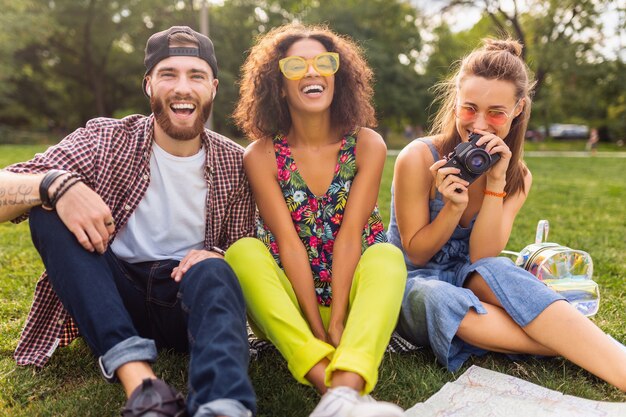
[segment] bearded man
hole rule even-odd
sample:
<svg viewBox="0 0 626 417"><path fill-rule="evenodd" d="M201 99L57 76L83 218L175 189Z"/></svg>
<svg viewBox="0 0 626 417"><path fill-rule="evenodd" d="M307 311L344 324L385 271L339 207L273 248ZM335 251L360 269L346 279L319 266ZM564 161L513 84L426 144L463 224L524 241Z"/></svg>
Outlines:
<svg viewBox="0 0 626 417"><path fill-rule="evenodd" d="M96 356L105 379L121 382L128 398L121 415L152 417L188 415L197 417L212 416L243 417L255 414L256 400L247 372L249 358L244 301L236 277L221 255L236 239L253 234L255 206L242 166L243 148L221 135L204 128L218 88L217 63L211 39L187 27L177 26L150 36L145 49L143 91L150 99L152 116L131 115L122 119L95 118L31 161L14 164L0 171L0 222L29 220L33 242L47 268L37 284L34 303L15 353L17 364L43 366L57 347L69 344L80 333ZM156 360L158 347L190 352L188 401L153 373L150 363Z"/></svg>

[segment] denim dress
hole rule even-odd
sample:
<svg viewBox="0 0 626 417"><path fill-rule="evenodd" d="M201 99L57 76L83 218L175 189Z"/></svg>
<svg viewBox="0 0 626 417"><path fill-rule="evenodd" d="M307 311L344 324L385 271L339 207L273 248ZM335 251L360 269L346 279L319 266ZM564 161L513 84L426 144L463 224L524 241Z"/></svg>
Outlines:
<svg viewBox="0 0 626 417"><path fill-rule="evenodd" d="M395 215L394 192L392 188L391 193L391 215L388 232L389 242L402 249L408 272L408 276L397 330L402 337L417 345L431 347L439 362L452 372L456 372L471 355L484 355L487 351L467 343L456 336L459 325L471 307L480 315L488 312L471 290L463 287L466 279L474 272L480 273L508 314L521 327L526 326L553 302L564 299L525 270L516 266L510 259L503 257L488 257L471 263L469 256L469 240L475 217L467 228L458 225L447 243L423 266L413 265L403 249ZM429 201L430 221L434 220L444 206L443 196L437 191L434 199ZM440 159L434 144L429 139L418 139L428 145L435 161Z"/></svg>

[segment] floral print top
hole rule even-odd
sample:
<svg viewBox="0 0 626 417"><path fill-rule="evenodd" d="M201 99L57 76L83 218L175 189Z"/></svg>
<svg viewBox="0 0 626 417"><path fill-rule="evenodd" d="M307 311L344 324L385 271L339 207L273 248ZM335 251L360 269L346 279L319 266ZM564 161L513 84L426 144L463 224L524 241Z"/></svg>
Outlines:
<svg viewBox="0 0 626 417"><path fill-rule="evenodd" d="M335 169L335 174L328 189L324 195L318 196L311 192L298 170L285 136L278 135L273 139L278 171L278 181L295 228L307 251L313 275L318 304L330 307L332 299L331 285L332 273L333 244L341 224L351 185L357 171L355 158L356 132L343 136ZM363 228L361 252L376 243L387 241L381 216L376 206ZM268 248L276 261L281 266L278 244L267 226L259 218L257 224L257 236Z"/></svg>

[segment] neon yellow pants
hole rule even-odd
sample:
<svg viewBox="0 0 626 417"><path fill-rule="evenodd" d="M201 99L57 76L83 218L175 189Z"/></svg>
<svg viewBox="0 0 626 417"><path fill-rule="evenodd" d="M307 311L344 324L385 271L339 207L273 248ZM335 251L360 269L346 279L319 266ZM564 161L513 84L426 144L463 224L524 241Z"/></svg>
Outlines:
<svg viewBox="0 0 626 417"><path fill-rule="evenodd" d="M299 382L311 385L304 377L313 366L326 357L331 362L326 370L325 383L330 386L332 371L339 370L357 373L365 380L364 394L372 391L378 379L378 368L397 321L404 291L407 273L401 250L388 243L374 244L364 252L356 268L350 293L348 317L340 345L336 348L314 337L301 311L294 291L286 275L260 240L253 238L244 238L239 240L228 249L224 258L234 270L240 282L246 302L250 324L257 336L268 340L276 346L286 360L290 371ZM322 319L327 328L330 315L330 307L319 306Z"/></svg>

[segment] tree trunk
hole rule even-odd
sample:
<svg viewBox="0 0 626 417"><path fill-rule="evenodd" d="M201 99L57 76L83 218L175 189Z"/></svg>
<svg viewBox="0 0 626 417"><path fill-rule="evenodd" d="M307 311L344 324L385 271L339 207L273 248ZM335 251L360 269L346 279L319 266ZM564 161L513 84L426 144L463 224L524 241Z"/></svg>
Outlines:
<svg viewBox="0 0 626 417"><path fill-rule="evenodd" d="M104 68L96 64L93 54L94 49L92 43L92 37L93 23L95 16L95 4L97 0L90 0L88 10L88 17L85 23L84 30L84 38L83 49L86 71L93 95L96 114L99 116L111 116L107 110L105 101L103 80Z"/></svg>

